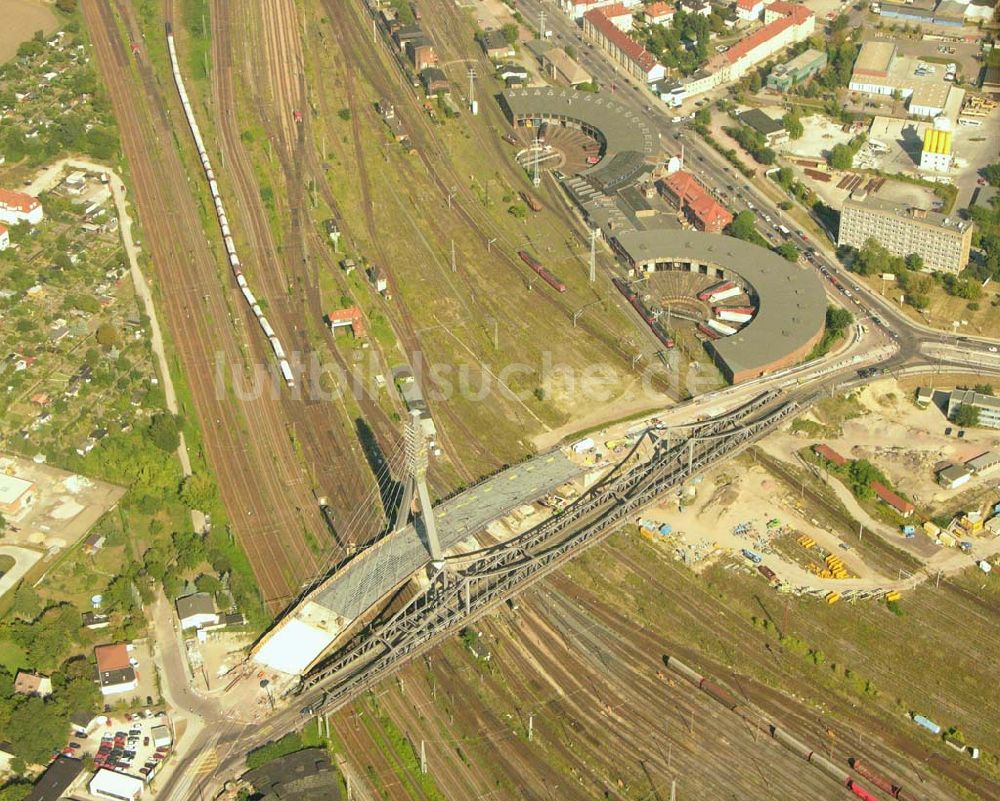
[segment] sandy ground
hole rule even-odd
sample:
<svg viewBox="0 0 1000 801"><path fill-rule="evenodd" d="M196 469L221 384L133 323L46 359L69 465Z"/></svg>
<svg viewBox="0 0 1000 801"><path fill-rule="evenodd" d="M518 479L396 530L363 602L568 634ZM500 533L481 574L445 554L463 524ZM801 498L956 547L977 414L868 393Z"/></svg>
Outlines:
<svg viewBox="0 0 1000 801"><path fill-rule="evenodd" d="M841 125L834 123L824 116L816 114L801 119L804 131L803 136L795 140L790 140L782 145L780 149L784 152L804 157L824 158L829 151L837 144L845 144L852 138L851 134L843 131Z"/></svg>
<svg viewBox="0 0 1000 801"><path fill-rule="evenodd" d="M115 485L81 476L53 467L10 455L0 455L0 469L12 475L34 483L36 488L36 500L17 516L7 515L8 529L4 536L6 545L26 545L43 550L53 555L78 541L104 513L115 506L126 490Z"/></svg>
<svg viewBox="0 0 1000 801"><path fill-rule="evenodd" d="M4 25L0 37L0 62L4 62L14 57L20 44L33 36L36 31L41 30L47 35L55 31L58 26L58 20L51 8L50 4L41 0L4 0L2 6L4 14Z"/></svg>

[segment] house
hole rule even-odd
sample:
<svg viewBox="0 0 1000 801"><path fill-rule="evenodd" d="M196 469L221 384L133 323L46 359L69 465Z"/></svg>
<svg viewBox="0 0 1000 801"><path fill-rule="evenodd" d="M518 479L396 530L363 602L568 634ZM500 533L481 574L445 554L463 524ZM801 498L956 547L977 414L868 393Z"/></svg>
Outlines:
<svg viewBox="0 0 1000 801"><path fill-rule="evenodd" d="M18 515L34 503L36 499L36 487L33 482L0 472L0 513L8 517L13 517Z"/></svg>
<svg viewBox="0 0 1000 801"><path fill-rule="evenodd" d="M16 694L42 697L46 697L52 695L52 684L50 678L37 673L24 671L18 671L14 681L14 691Z"/></svg>
<svg viewBox="0 0 1000 801"><path fill-rule="evenodd" d="M812 449L815 454L840 467L847 465L847 460L831 447L825 444L813 444Z"/></svg>
<svg viewBox="0 0 1000 801"><path fill-rule="evenodd" d="M873 481L870 486L878 498L895 509L905 518L911 516L914 510L913 504L907 501L883 485L881 482Z"/></svg>
<svg viewBox="0 0 1000 801"><path fill-rule="evenodd" d="M350 327L353 335L359 337L366 335L363 318L361 310L356 306L346 308L330 312L326 316L326 320L332 331L336 332L337 329Z"/></svg>
<svg viewBox="0 0 1000 801"><path fill-rule="evenodd" d="M512 77L519 78L522 82L527 80L529 74L527 69L519 64L511 62L507 62L500 64L497 68L497 76L505 81Z"/></svg>
<svg viewBox="0 0 1000 801"><path fill-rule="evenodd" d="M492 60L500 60L512 58L516 55L515 49L506 39L501 31L496 29L491 29L483 32L479 37L479 41L481 46L488 58Z"/></svg>
<svg viewBox="0 0 1000 801"><path fill-rule="evenodd" d="M4 226L0 224L0 251L6 250L10 245L10 239L8 229Z"/></svg>
<svg viewBox="0 0 1000 801"><path fill-rule="evenodd" d="M83 548L86 555L94 555L102 548L106 540L106 535L98 532L94 532L88 536L84 542ZM91 444L91 451L93 440L87 444Z"/></svg>
<svg viewBox="0 0 1000 801"><path fill-rule="evenodd" d="M769 148L788 140L788 136L783 123L769 116L759 109L751 109L739 114L738 118L742 124L747 125L759 133L764 137Z"/></svg>
<svg viewBox="0 0 1000 801"><path fill-rule="evenodd" d="M957 489L970 481L973 472L967 467L963 465L949 465L937 473L937 479L939 484L946 489Z"/></svg>
<svg viewBox="0 0 1000 801"><path fill-rule="evenodd" d="M43 207L37 198L27 194L4 189L0 189L0 222L8 224L17 224L23 222L27 222L32 225L36 225L43 220Z"/></svg>
<svg viewBox="0 0 1000 801"><path fill-rule="evenodd" d="M30 793L25 797L25 801L58 801L65 796L83 771L83 764L81 760L64 755L58 755L49 765L36 782Z"/></svg>
<svg viewBox="0 0 1000 801"><path fill-rule="evenodd" d="M82 614L82 625L88 629L95 630L106 628L110 625L110 619L108 615L87 611Z"/></svg>
<svg viewBox="0 0 1000 801"><path fill-rule="evenodd" d="M130 691L135 689L138 685L136 673L128 654L128 646L124 643L97 646L94 650L97 662L98 679L102 694L106 696Z"/></svg>
<svg viewBox="0 0 1000 801"><path fill-rule="evenodd" d="M439 93L448 93L450 90L450 85L444 73L440 68L434 67L428 67L420 71L419 76L427 95L433 95Z"/></svg>
<svg viewBox="0 0 1000 801"><path fill-rule="evenodd" d="M372 265L367 270L367 275L373 286L377 292L384 294L388 291L388 286L387 279L383 271L379 267Z"/></svg>
<svg viewBox="0 0 1000 801"><path fill-rule="evenodd" d="M219 615L216 610L213 596L206 592L196 592L176 599L175 604L182 631L193 628L199 629L207 625L216 625L219 621Z"/></svg>
<svg viewBox="0 0 1000 801"><path fill-rule="evenodd" d="M112 799L112 801L137 801L141 796L145 788L143 779L121 772L100 767L88 784L88 789L91 794L98 797Z"/></svg>
<svg viewBox="0 0 1000 801"><path fill-rule="evenodd" d="M632 29L633 21L632 11L620 2L604 6L599 10L615 27L624 32L628 32Z"/></svg>
<svg viewBox="0 0 1000 801"><path fill-rule="evenodd" d="M675 8L664 2L655 2L644 7L642 14L645 24L650 25L669 25L673 20L675 13Z"/></svg>
<svg viewBox="0 0 1000 801"><path fill-rule="evenodd" d="M764 8L764 4L763 0L737 0L736 7L737 18L744 21L754 21L760 18Z"/></svg>
<svg viewBox="0 0 1000 801"><path fill-rule="evenodd" d="M677 206L698 230L714 233L718 233L732 221L733 215L724 207L715 201L710 194L697 180L694 175L683 170L678 170L658 182L657 186L661 194Z"/></svg>
<svg viewBox="0 0 1000 801"><path fill-rule="evenodd" d="M681 0L679 7L688 14L692 14L707 17L711 16L712 11L712 7L708 0Z"/></svg>

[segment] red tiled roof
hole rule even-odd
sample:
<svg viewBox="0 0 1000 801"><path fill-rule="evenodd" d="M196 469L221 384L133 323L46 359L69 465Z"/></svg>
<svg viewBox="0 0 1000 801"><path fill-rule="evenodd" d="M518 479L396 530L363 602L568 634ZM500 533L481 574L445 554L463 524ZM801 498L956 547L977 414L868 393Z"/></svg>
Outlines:
<svg viewBox="0 0 1000 801"><path fill-rule="evenodd" d="M328 313L327 318L331 325L336 323L345 324L351 324L353 332L355 336L363 336L365 331L362 314L358 307L348 307L348 308L336 310Z"/></svg>
<svg viewBox="0 0 1000 801"><path fill-rule="evenodd" d="M0 188L0 207L17 210L26 213L39 206L39 201L34 197L24 193L12 191Z"/></svg>
<svg viewBox="0 0 1000 801"><path fill-rule="evenodd" d="M913 504L903 499L895 493L890 490L878 481L871 482L871 488L879 498L905 515L911 514L914 510Z"/></svg>
<svg viewBox="0 0 1000 801"><path fill-rule="evenodd" d="M675 9L670 5L664 2L656 2L651 4L644 9L645 17L654 18L666 15L672 15L675 13Z"/></svg>
<svg viewBox="0 0 1000 801"><path fill-rule="evenodd" d="M817 444L813 446L813 451L817 454L823 457L829 461L839 466L843 466L846 465L847 461L843 456L826 444Z"/></svg>
<svg viewBox="0 0 1000 801"><path fill-rule="evenodd" d="M744 10L749 11L762 2L762 0L737 0L737 8Z"/></svg>
<svg viewBox="0 0 1000 801"><path fill-rule="evenodd" d="M769 40L794 24L791 17L783 17L764 26L732 46L725 54L725 58L729 63L733 63L760 45Z"/></svg>
<svg viewBox="0 0 1000 801"><path fill-rule="evenodd" d="M602 13L604 9L598 8L585 13L584 17L610 41L616 45L628 58L639 66L643 71L648 72L657 64L656 58L641 45L619 29Z"/></svg>
<svg viewBox="0 0 1000 801"><path fill-rule="evenodd" d="M620 16L627 15L631 16L631 11L621 3L615 3L598 9L602 14L610 18Z"/></svg>
<svg viewBox="0 0 1000 801"><path fill-rule="evenodd" d="M94 650L97 663L98 671L102 673L111 671L122 670L130 666L127 648L124 643L96 646Z"/></svg>
<svg viewBox="0 0 1000 801"><path fill-rule="evenodd" d="M731 222L733 218L731 213L723 206L716 202L692 174L681 170L671 174L664 179L664 183L673 195L677 197L683 205L687 206L702 224L705 228L723 227Z"/></svg>
<svg viewBox="0 0 1000 801"><path fill-rule="evenodd" d="M767 6L766 10L770 12L782 14L792 18L795 23L799 24L814 14L802 4L785 2L782 0L777 0Z"/></svg>

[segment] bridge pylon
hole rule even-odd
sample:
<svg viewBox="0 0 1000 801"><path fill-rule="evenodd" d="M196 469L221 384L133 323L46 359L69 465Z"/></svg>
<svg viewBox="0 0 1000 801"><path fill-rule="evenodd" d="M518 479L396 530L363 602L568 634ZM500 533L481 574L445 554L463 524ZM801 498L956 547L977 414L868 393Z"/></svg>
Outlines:
<svg viewBox="0 0 1000 801"><path fill-rule="evenodd" d="M396 528L400 529L406 525L406 519L411 507L414 491L418 502L421 525L416 526L418 531L422 528L430 558L430 568L432 577L440 574L444 567L444 562L426 480L428 461L427 444L422 429L419 409L415 409L410 411L410 420L406 432L406 454L408 466L408 473L404 489L403 500L397 513Z"/></svg>

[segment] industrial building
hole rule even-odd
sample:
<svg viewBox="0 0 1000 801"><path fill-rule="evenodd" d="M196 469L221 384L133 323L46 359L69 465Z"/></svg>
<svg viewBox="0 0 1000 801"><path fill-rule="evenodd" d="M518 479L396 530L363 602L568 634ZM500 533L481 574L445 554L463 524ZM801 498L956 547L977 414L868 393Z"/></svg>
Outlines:
<svg viewBox="0 0 1000 801"><path fill-rule="evenodd" d="M969 482L972 475L972 471L963 465L950 465L937 472L937 479L939 484L946 489L956 489Z"/></svg>
<svg viewBox="0 0 1000 801"><path fill-rule="evenodd" d="M893 508L905 518L911 517L915 509L914 505L900 496L878 481L871 481L871 488L875 494L880 500Z"/></svg>
<svg viewBox="0 0 1000 801"><path fill-rule="evenodd" d="M117 771L101 768L95 774L88 784L88 790L92 795L117 801L137 801L142 795L145 788L145 782L140 778Z"/></svg>
<svg viewBox="0 0 1000 801"><path fill-rule="evenodd" d="M992 395L986 395L970 390L955 389L949 394L947 412L949 419L953 418L961 406L966 405L976 408L979 414L979 426L991 428L1000 428L1000 398Z"/></svg>
<svg viewBox="0 0 1000 801"><path fill-rule="evenodd" d="M803 360L823 335L826 309L825 291L815 272L789 262L777 254L747 242L729 237L696 232L659 229L622 232L612 239L611 246L632 271L641 272L675 270L695 273L735 283L749 296L757 312L752 321L733 335L705 343L716 364L728 381L738 383L789 367Z"/></svg>
<svg viewBox="0 0 1000 801"><path fill-rule="evenodd" d="M953 162L952 143L953 136L952 131L936 124L924 132L920 164L920 169L925 171L946 172L950 170Z"/></svg>
<svg viewBox="0 0 1000 801"><path fill-rule="evenodd" d="M827 66L828 58L826 52L810 48L806 50L787 62L776 66L767 77L766 86L774 91L785 92L795 86L804 82Z"/></svg>
<svg viewBox="0 0 1000 801"><path fill-rule="evenodd" d="M844 202L841 211L838 245L849 245L860 250L870 238L877 241L894 255L903 257L915 253L922 256L926 270L959 273L969 261L973 225L956 217L894 203L856 193Z"/></svg>
<svg viewBox="0 0 1000 801"><path fill-rule="evenodd" d="M896 44L890 41L867 41L862 46L857 57L849 84L849 90L873 95L892 96L898 93L898 97L908 101L908 112L914 116L932 118L944 113L953 103L952 96L955 92L962 93L956 97L964 96L964 92L954 87L953 83L944 81L944 66L924 63L918 58L908 57L899 53Z"/></svg>
<svg viewBox="0 0 1000 801"><path fill-rule="evenodd" d="M0 513L8 517L16 517L33 504L36 498L36 485L31 481L2 473L0 473Z"/></svg>
<svg viewBox="0 0 1000 801"><path fill-rule="evenodd" d="M583 16L583 29L586 38L594 42L610 56L612 60L625 70L631 76L646 83L652 83L665 77L665 67L657 61L655 56L617 27L604 13L604 8L597 8L586 12Z"/></svg>
<svg viewBox="0 0 1000 801"><path fill-rule="evenodd" d="M788 140L788 135L783 122L773 118L758 108L753 108L739 114L738 118L741 123L750 127L763 136L767 146L772 147Z"/></svg>
<svg viewBox="0 0 1000 801"><path fill-rule="evenodd" d="M657 188L660 193L679 208L697 230L712 233L720 233L733 219L733 215L723 206L717 202L692 174L683 170L678 170L657 182Z"/></svg>
<svg viewBox="0 0 1000 801"><path fill-rule="evenodd" d="M14 225L25 222L35 226L43 220L43 208L38 199L25 193L11 191L4 189L0 189L0 222L10 225Z"/></svg>

